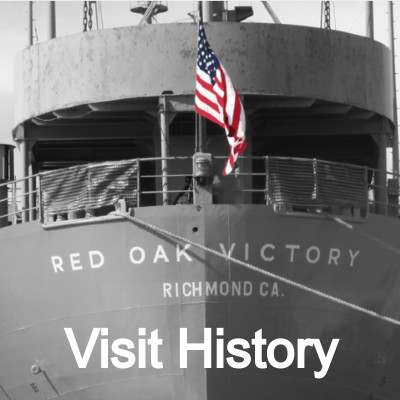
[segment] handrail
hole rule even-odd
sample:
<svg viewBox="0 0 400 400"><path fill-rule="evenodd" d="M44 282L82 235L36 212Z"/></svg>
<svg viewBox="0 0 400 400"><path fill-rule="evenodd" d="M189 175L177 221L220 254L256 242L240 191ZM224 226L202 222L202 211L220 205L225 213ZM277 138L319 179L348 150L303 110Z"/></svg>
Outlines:
<svg viewBox="0 0 400 400"><path fill-rule="evenodd" d="M110 212L122 201L124 207L142 207L163 204L162 197L166 192L172 196L169 204L183 205L195 202L196 192L200 187L193 171L193 156L181 157L153 157L101 163L42 172L12 181L0 184L0 226L20 223L24 221L40 220L44 224L67 218L85 218L89 216L102 216ZM222 203L228 202L272 205L277 212L330 213L348 213L347 217L365 218L368 213L382 213L397 217L400 215L399 204L399 174L359 165L294 157L239 156L239 163L242 167L221 181L219 186L214 184L213 179L219 172L214 167L214 172L206 182L212 193L211 201ZM168 190L164 189L162 185L161 161L168 161ZM78 180L76 173L81 173L88 181L82 181L82 190L78 193L76 187ZM377 193L387 191L388 203L383 203ZM121 165L130 166L129 172L116 172ZM217 156L212 159L217 163L227 160L225 156ZM384 174L386 185L376 178L377 174ZM221 184L228 193L224 197ZM29 188L25 193L23 187Z"/></svg>
<svg viewBox="0 0 400 400"><path fill-rule="evenodd" d="M7 186L11 184L14 184L19 183L24 181L34 179L32 178L38 177L41 175L45 174L47 172L43 172L41 173L34 174L27 176L29 177L25 177L13 180L8 182L2 183L1 182L0 187Z"/></svg>

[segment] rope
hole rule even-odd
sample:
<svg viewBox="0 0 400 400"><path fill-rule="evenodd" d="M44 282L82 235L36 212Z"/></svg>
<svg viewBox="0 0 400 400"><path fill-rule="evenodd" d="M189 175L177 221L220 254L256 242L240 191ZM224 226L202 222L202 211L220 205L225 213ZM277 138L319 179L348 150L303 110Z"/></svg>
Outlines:
<svg viewBox="0 0 400 400"><path fill-rule="evenodd" d="M386 242L367 232L361 231L355 228L354 226L340 218L325 212L323 212L319 213L334 221L350 230L352 230L362 236L366 237L371 240L375 242L389 250L392 251L397 254L400 255L400 250Z"/></svg>
<svg viewBox="0 0 400 400"><path fill-rule="evenodd" d="M372 310L359 306L355 304L325 293L289 279L260 268L249 263L240 260L212 249L164 229L125 213L114 213L134 223L145 227L152 230L186 243L219 257L232 262L273 279L280 281L288 285L310 293L346 307L373 317L377 318L400 327L400 321L396 319L380 314ZM344 224L352 226L342 221Z"/></svg>

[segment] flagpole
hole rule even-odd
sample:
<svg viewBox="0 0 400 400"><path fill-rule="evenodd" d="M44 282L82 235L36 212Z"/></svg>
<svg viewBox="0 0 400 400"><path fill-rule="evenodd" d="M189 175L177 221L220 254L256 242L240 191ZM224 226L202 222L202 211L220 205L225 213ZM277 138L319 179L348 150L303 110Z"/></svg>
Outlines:
<svg viewBox="0 0 400 400"><path fill-rule="evenodd" d="M205 145L206 127L206 123L205 118L198 114L197 117L198 124L197 129L197 151L200 152L204 152L205 150ZM200 1L198 2L199 20L203 20L203 3L204 2Z"/></svg>
<svg viewBox="0 0 400 400"><path fill-rule="evenodd" d="M196 111L195 110L195 115L194 113L195 119L195 144L194 151L197 152L198 152L198 115Z"/></svg>
<svg viewBox="0 0 400 400"><path fill-rule="evenodd" d="M198 5L199 19L202 20L203 20L203 8L202 10L203 6L202 3L203 3L202 1L198 1Z"/></svg>
<svg viewBox="0 0 400 400"><path fill-rule="evenodd" d="M204 152L205 150L205 145L204 147L205 142L206 128L206 123L205 118L199 115L198 117L199 123L199 127L198 146L198 151L200 152Z"/></svg>

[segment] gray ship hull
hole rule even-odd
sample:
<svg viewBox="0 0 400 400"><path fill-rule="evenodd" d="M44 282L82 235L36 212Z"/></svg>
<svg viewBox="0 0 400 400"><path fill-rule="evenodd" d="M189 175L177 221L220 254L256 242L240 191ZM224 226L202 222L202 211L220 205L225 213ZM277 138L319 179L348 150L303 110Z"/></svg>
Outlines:
<svg viewBox="0 0 400 400"><path fill-rule="evenodd" d="M0 399L120 399L266 399L397 399L399 392L400 354L398 344L400 333L398 327L248 269L243 266L126 220L114 219L67 225L45 230L37 221L0 230L0 242L2 258L0 275ZM364 222L352 223L352 228L327 218L276 215L270 206L202 206L152 207L135 210L138 218L212 249L362 307L393 317L398 317L400 275L397 240L398 220L372 215ZM252 338L260 328L269 342L277 338L285 338L294 344L300 338L318 338L326 351L333 338L339 338L340 342L328 372L323 379L315 379L314 372L322 368L314 351L305 352L305 368L258 368L252 363L245 369L221 368L204 368L203 352L189 352L187 369L180 366L180 328L186 328L191 342L203 342L205 327L224 329L224 338ZM163 362L163 369L152 368L148 351L145 367L117 368L109 361L108 368L102 368L100 337L85 368L78 367L64 329L72 328L82 355L94 328L108 328L108 348L117 337L138 340L138 328L146 328L147 333L157 330L164 343L159 347L159 360Z"/></svg>

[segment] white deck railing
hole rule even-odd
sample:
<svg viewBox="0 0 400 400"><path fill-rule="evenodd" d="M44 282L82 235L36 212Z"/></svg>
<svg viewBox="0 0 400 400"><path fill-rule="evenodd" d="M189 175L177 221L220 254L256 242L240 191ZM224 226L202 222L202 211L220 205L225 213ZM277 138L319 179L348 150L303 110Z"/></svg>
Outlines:
<svg viewBox="0 0 400 400"><path fill-rule="evenodd" d="M0 185L0 226L4 226L38 220L45 224L72 219L81 219L106 215L114 210L120 200L124 201L127 208L136 207L193 204L196 200L196 189L199 181L193 175L193 157L169 157L165 158L145 158L85 165L44 172ZM211 202L223 203L271 204L277 212L326 213L347 217L365 219L369 212L399 217L399 176L389 172L354 165L310 159L275 157L241 157L236 172L227 178L218 178L212 173L201 185L212 191ZM223 186L234 195L220 195ZM162 160L167 161L168 169L163 171L161 165ZM214 161L221 163L225 157L215 157Z"/></svg>

